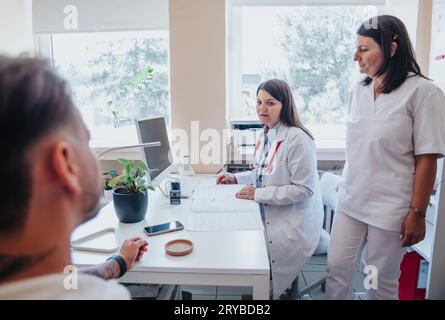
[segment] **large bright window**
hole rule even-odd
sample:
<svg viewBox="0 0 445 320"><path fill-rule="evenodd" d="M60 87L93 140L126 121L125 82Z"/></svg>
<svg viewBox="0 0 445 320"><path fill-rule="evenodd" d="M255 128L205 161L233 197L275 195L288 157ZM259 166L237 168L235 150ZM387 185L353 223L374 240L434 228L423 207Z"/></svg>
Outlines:
<svg viewBox="0 0 445 320"><path fill-rule="evenodd" d="M134 123L134 119L158 116L164 116L169 124L170 120L168 37L168 31L128 31L122 32L78 33L55 34L50 37L54 68L68 82L75 104L80 110L84 120L91 132L93 140L111 143L118 141L133 141L137 139Z"/></svg>
<svg viewBox="0 0 445 320"><path fill-rule="evenodd" d="M255 105L256 101L256 88L261 81L272 78L279 78L288 82L296 99L298 111L303 121L319 140L343 140L345 136L345 128L347 105L351 89L361 78L353 58L356 42L356 30L365 19L381 13L381 7L361 5L353 6L300 6L234 6L231 12L232 25L231 36L232 49L231 56L231 107L229 116L231 120L256 119Z"/></svg>

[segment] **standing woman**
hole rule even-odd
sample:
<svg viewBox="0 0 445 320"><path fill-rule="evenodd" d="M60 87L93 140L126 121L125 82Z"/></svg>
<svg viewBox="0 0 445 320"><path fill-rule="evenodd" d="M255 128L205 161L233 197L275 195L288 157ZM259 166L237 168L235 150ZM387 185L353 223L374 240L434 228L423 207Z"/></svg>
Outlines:
<svg viewBox="0 0 445 320"><path fill-rule="evenodd" d="M425 216L436 175L436 159L445 155L445 98L441 90L422 74L414 56L413 48L404 24L396 17L383 15L364 22L358 30L357 47L354 60L358 62L361 72L367 76L354 90L350 100L347 127L346 162L339 190L339 197L336 215L334 219L328 256L328 274L326 286L327 297L331 299L349 299L352 292L351 285L357 262L363 247L367 243L367 264L377 277L367 294L370 299L397 299L400 265L407 246L413 246L425 237Z"/></svg>
<svg viewBox="0 0 445 320"><path fill-rule="evenodd" d="M255 165L253 170L235 175L227 174L218 177L217 183L238 183L247 185L236 194L237 198L254 200L260 204L261 213L265 227L265 232L271 266L272 276L273 298L277 298L289 288L305 263L313 254L319 242L322 227L323 211L319 186L316 156L316 148L311 133L301 124L290 88L284 81L275 79L263 82L257 89L257 104L256 109L259 119L264 125L264 130L257 144L255 154Z"/></svg>

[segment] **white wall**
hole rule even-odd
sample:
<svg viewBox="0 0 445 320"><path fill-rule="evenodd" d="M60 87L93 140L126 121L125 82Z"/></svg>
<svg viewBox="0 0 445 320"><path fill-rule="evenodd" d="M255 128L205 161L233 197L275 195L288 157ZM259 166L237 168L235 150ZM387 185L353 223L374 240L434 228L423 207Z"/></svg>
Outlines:
<svg viewBox="0 0 445 320"><path fill-rule="evenodd" d="M431 28L432 6L432 0L387 0L384 13L393 15L401 19L406 26L411 40L416 52L416 57L423 73L428 75L430 46L431 44Z"/></svg>
<svg viewBox="0 0 445 320"><path fill-rule="evenodd" d="M168 0L63 0L34 0L33 9L34 23L34 33L45 33L87 32L123 30L147 30L168 29ZM76 29L67 29L65 25L65 19L73 14L77 18Z"/></svg>
<svg viewBox="0 0 445 320"><path fill-rule="evenodd" d="M432 22L433 28L432 28L430 56L429 75L440 88L445 92L445 59L437 60L436 61L436 57L440 55L445 55L445 0L435 0L434 2L433 13L434 11Z"/></svg>
<svg viewBox="0 0 445 320"><path fill-rule="evenodd" d="M404 23L407 28L409 35L414 47L416 46L417 24L418 14L419 0L387 0L385 7L385 14L393 15L399 18Z"/></svg>
<svg viewBox="0 0 445 320"><path fill-rule="evenodd" d="M34 44L32 31L31 2L30 0L0 0L0 54L15 55L26 52L33 54L34 52Z"/></svg>
<svg viewBox="0 0 445 320"><path fill-rule="evenodd" d="M171 101L172 125L173 129L181 128L187 131L189 135L189 148L192 142L196 145L200 142L195 139L191 140L191 121L199 121L200 131L207 128L216 129L221 135L225 125L226 108L225 83L226 60L225 5L225 0L169 0L170 39ZM193 166L196 172L216 172L221 165L206 165L201 162ZM221 140L220 142L220 154L223 149ZM200 143L201 147L207 143Z"/></svg>
<svg viewBox="0 0 445 320"><path fill-rule="evenodd" d="M432 11L433 5L432 0L421 0L419 3L417 32L416 47L416 52L417 60L423 73L427 76L429 75L430 55L431 45L432 23Z"/></svg>

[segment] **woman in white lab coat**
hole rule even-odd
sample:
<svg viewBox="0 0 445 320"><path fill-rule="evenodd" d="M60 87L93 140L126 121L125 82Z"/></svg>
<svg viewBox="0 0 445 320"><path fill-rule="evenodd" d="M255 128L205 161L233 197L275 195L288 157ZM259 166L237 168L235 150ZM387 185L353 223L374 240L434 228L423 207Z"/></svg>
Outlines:
<svg viewBox="0 0 445 320"><path fill-rule="evenodd" d="M347 299L352 297L351 283L362 248L367 244L366 259L368 276L365 283L369 299L397 299L401 262L407 246L413 246L425 237L425 216L435 179L437 158L445 155L445 98L441 90L422 74L416 61L406 28L396 16L377 16L363 23L358 30L357 49L354 58L366 78L354 89L349 104L346 146L346 162L339 190L339 199L332 229L328 259L328 273L326 285L326 294L329 299Z"/></svg>
<svg viewBox="0 0 445 320"><path fill-rule="evenodd" d="M257 104L256 108L259 119L264 125L264 130L256 146L254 170L234 175L226 174L218 177L217 183L238 183L247 185L236 194L237 198L254 200L259 203L265 227L265 232L271 266L273 294L274 299L278 298L289 287L300 272L302 267L314 252L318 244L322 227L323 211L319 187L316 156L316 148L311 133L301 124L290 88L284 81L275 79L263 82L257 89Z"/></svg>

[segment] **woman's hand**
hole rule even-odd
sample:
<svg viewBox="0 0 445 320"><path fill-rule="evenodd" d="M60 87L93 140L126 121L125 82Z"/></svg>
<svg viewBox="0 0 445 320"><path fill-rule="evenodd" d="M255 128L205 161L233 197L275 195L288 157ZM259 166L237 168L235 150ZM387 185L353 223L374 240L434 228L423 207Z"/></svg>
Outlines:
<svg viewBox="0 0 445 320"><path fill-rule="evenodd" d="M237 184L237 181L234 175L229 173L224 173L217 176L217 179L216 183L219 184Z"/></svg>
<svg viewBox="0 0 445 320"><path fill-rule="evenodd" d="M240 191L236 193L236 198L243 199L254 200L254 197L256 188L252 186L244 186Z"/></svg>
<svg viewBox="0 0 445 320"><path fill-rule="evenodd" d="M424 154L416 156L416 165L414 179L414 188L412 198L411 206L419 208L426 209L428 203L430 199L431 192L433 188L437 169L437 154ZM423 240L426 232L426 228L425 217L423 217L417 213L411 208L402 226L401 237L403 240L402 246L411 246Z"/></svg>
<svg viewBox="0 0 445 320"><path fill-rule="evenodd" d="M426 230L425 218L421 216L417 213L410 209L410 210L402 225L401 235L401 239L403 239L402 246L404 247L413 245L423 240L425 236Z"/></svg>

